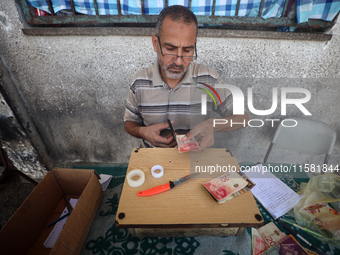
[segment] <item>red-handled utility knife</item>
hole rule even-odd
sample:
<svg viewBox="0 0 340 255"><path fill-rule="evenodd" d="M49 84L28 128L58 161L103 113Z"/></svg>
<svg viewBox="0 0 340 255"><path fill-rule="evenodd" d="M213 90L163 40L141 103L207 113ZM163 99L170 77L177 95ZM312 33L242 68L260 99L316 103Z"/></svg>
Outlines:
<svg viewBox="0 0 340 255"><path fill-rule="evenodd" d="M137 193L138 196L149 196L161 193L165 191L169 190L182 183L186 181L199 174L201 173L193 173L195 174L190 174L181 178L178 179L172 182L173 181L169 181L169 183L157 186Z"/></svg>

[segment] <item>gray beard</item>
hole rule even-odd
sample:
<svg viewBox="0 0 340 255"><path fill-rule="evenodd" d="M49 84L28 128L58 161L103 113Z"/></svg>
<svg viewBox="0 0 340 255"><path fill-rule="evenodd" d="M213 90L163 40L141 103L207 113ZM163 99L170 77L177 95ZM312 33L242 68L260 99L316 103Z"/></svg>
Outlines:
<svg viewBox="0 0 340 255"><path fill-rule="evenodd" d="M165 66L163 61L159 58L158 59L159 65L162 70L168 78L173 79L178 79L182 77L185 73L187 69L186 67L185 69L183 65L180 66L183 67L183 71L179 73L173 73L167 70L170 68L176 66L174 67L178 67L173 63L171 64L166 67Z"/></svg>

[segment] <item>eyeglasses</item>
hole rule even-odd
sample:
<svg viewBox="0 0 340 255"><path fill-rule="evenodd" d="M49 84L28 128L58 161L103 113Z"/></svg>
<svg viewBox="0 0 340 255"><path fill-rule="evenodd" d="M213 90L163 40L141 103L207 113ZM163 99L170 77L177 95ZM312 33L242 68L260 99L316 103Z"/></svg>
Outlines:
<svg viewBox="0 0 340 255"><path fill-rule="evenodd" d="M159 36L157 36L158 40L159 47L161 52L161 55L169 61L176 61L179 56L183 61L184 62L190 62L197 58L197 53L196 44L195 42L194 53L195 51L194 56L191 52L187 53L189 55L182 55L182 56L174 54L163 53L162 47L161 45Z"/></svg>

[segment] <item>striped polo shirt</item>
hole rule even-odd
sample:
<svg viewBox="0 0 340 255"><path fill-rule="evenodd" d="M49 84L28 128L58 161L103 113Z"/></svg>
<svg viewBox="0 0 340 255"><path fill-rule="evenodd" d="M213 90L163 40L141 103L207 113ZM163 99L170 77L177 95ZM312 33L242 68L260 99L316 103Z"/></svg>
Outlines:
<svg viewBox="0 0 340 255"><path fill-rule="evenodd" d="M173 90L162 80L158 63L150 67L139 71L133 78L130 84L127 97L125 103L125 108L124 121L131 121L146 126L165 122L169 119L174 122L173 126L175 130L182 129L191 129L198 123L205 119L212 117L214 112L220 116L229 116L232 112L232 95L228 89L216 89L222 101L222 107L218 99L214 100L218 103L216 106L211 97L207 95L207 115L202 115L201 110L202 94L207 94L203 89L210 90L201 83L205 83L213 87L216 84L222 84L224 83L219 74L210 68L206 66L192 62L189 66L183 78ZM211 95L215 94L211 91Z"/></svg>

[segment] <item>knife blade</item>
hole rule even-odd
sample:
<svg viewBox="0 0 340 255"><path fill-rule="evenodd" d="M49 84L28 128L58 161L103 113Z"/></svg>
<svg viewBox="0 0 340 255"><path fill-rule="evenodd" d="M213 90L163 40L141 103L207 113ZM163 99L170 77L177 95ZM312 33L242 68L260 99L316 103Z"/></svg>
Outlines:
<svg viewBox="0 0 340 255"><path fill-rule="evenodd" d="M193 173L195 174L190 174L178 179L174 181L169 181L169 183L168 183L151 188L137 193L138 196L149 196L161 193L171 189L184 182L201 173Z"/></svg>

